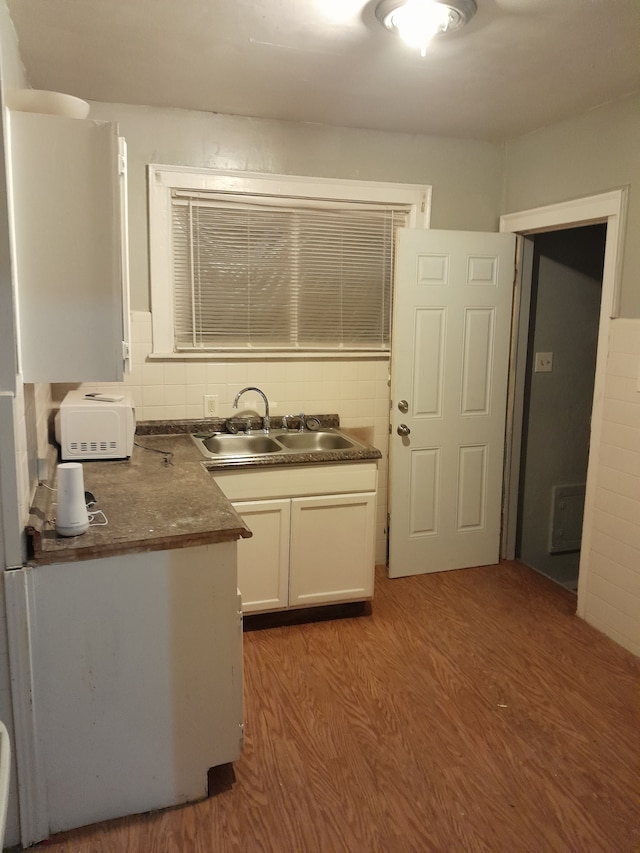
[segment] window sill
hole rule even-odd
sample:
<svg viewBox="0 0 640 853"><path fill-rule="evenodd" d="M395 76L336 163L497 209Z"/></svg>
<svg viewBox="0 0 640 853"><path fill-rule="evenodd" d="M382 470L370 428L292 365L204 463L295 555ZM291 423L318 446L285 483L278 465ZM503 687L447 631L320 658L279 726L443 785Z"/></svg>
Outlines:
<svg viewBox="0 0 640 853"><path fill-rule="evenodd" d="M185 361L237 361L250 360L255 361L278 360L373 360L388 361L390 357L390 351L371 350L315 351L264 351L256 350L248 352L221 351L185 352L171 352L167 353L155 352L148 353L147 360L152 361L170 361L174 360Z"/></svg>

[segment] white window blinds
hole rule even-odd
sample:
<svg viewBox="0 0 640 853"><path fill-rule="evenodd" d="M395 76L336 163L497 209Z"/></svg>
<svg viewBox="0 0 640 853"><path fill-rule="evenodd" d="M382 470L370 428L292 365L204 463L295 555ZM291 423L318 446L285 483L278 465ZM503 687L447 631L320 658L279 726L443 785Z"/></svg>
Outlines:
<svg viewBox="0 0 640 853"><path fill-rule="evenodd" d="M270 197L226 197L219 194L172 191L172 222L175 347L177 351L222 350L387 350L389 345L390 310L396 226L406 225L410 207Z"/></svg>

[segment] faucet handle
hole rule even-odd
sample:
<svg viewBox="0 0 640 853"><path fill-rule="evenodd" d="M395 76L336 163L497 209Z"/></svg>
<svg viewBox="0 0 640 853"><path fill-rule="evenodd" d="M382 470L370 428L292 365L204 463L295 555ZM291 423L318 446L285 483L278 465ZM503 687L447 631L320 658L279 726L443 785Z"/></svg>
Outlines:
<svg viewBox="0 0 640 853"><path fill-rule="evenodd" d="M299 432L303 432L305 428L306 417L304 413L302 412L301 412L298 417L299 417Z"/></svg>

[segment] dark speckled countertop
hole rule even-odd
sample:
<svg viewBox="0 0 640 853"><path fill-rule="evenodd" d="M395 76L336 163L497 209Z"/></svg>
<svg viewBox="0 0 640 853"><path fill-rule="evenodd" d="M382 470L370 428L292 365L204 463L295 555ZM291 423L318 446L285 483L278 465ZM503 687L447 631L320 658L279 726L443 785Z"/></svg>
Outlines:
<svg viewBox="0 0 640 853"><path fill-rule="evenodd" d="M55 532L56 493L42 485L37 488L27 531L31 544L28 562L40 565L89 559L144 551L163 550L215 543L249 537L251 533L202 464L202 458L190 437L183 435L137 436L131 459L124 460L87 461L83 463L84 486L96 497L95 509L103 510L108 519L108 525L91 527L86 533L76 537L61 537Z"/></svg>
<svg viewBox="0 0 640 853"><path fill-rule="evenodd" d="M233 457L205 458L197 452L203 466L211 471L265 468L284 466L368 461L380 459L382 455L380 451L368 442L367 429L341 429L338 414L322 414L310 416L316 419L322 428L339 429L355 441L354 447L344 450L327 450L278 454L274 453L258 454L247 457ZM216 418L202 421L194 420L156 421L142 422L137 425L137 439L141 441L148 435L156 435L161 432L176 433L212 434L225 431L225 420ZM251 424L253 432L260 432L262 421L258 418L251 418ZM272 428L275 433L282 427L282 419L275 416L272 420ZM293 418L293 424L297 427L297 418ZM240 418L243 422L248 419Z"/></svg>
<svg viewBox="0 0 640 853"><path fill-rule="evenodd" d="M108 526L91 526L87 532L77 537L60 537L55 530L56 492L41 484L36 491L27 530L29 542L28 563L39 565L83 560L147 551L174 549L246 538L252 535L209 473L213 470L366 461L380 458L381 452L357 435L359 443L350 450L301 453L287 455L267 454L240 461L204 459L189 433L221 429L224 421L148 421L138 424L131 459L122 460L86 461L82 463L85 489L96 497L96 505L90 509L103 511L108 519ZM323 426L337 427L340 421L336 415L318 416Z"/></svg>

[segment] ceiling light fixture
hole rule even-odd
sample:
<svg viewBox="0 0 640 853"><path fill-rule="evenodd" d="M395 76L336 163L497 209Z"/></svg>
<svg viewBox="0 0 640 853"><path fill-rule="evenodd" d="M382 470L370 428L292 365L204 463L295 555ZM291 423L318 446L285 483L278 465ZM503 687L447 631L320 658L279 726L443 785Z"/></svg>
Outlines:
<svg viewBox="0 0 640 853"><path fill-rule="evenodd" d="M454 31L464 26L477 11L476 0L382 0L376 8L375 13L379 21L389 30L398 34L409 46L419 48L424 57L428 44L435 35Z"/></svg>

